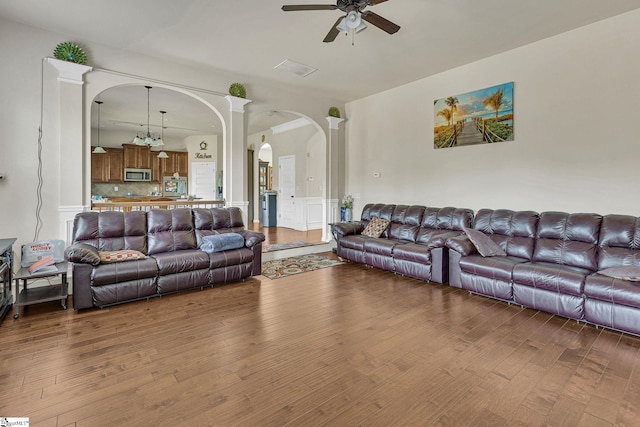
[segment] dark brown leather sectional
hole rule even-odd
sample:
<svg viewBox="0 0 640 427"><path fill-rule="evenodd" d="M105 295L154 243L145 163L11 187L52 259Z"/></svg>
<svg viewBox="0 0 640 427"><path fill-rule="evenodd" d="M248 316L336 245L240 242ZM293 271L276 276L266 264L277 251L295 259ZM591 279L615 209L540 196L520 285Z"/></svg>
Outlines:
<svg viewBox="0 0 640 427"><path fill-rule="evenodd" d="M470 217L467 209L446 208L450 222L424 219L434 209L422 208L423 218L418 220L420 208L389 205L367 205L363 210L361 222L333 225L337 243L337 254L346 259L425 280L446 283L478 294L613 329L640 335L640 283L602 275L597 272L612 267L640 265L640 218L622 215L602 215L587 213L544 212L481 209ZM483 232L506 252L506 256L481 256L474 245L461 230L463 224ZM373 216L391 219L391 225L380 238L375 239L358 235ZM415 263L408 269L403 265L409 252ZM429 228L430 238L419 240L415 236ZM397 231L417 227L417 232L401 234ZM449 274L440 271L445 265Z"/></svg>
<svg viewBox="0 0 640 427"><path fill-rule="evenodd" d="M395 273L430 281L441 283L448 282L448 260L445 243L448 238L463 234L463 227L470 227L473 217L473 211L469 209L428 207L419 205L367 204L363 209L360 222L332 224L332 231L337 243L337 255L345 259L390 271ZM373 216L388 220L390 224L380 238L371 238L361 234Z"/></svg>
<svg viewBox="0 0 640 427"><path fill-rule="evenodd" d="M265 239L265 235L244 229L241 210L235 207L205 209L201 208L155 209L147 212L143 211L120 212L112 211L79 213L74 219L73 243L65 251L66 259L73 263L73 301L75 309L99 307L158 296L164 294L238 280L261 274L262 243ZM245 240L245 247L207 254L199 248L205 236L230 232L241 234ZM149 256L143 259L111 263L95 263L99 251L116 251L135 250Z"/></svg>

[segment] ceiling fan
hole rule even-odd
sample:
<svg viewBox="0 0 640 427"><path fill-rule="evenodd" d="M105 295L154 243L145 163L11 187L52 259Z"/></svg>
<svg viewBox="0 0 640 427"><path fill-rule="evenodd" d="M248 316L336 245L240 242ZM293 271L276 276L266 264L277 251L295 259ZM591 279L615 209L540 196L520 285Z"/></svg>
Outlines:
<svg viewBox="0 0 640 427"><path fill-rule="evenodd" d="M375 13L365 9L366 7L378 4L388 0L337 0L337 5L285 5L281 7L283 11L335 10L338 9L347 14L339 18L331 28L323 41L326 43L334 41L339 33L348 29L353 29L357 32L359 28L363 30L361 20L363 20L381 29L389 34L395 34L401 27Z"/></svg>

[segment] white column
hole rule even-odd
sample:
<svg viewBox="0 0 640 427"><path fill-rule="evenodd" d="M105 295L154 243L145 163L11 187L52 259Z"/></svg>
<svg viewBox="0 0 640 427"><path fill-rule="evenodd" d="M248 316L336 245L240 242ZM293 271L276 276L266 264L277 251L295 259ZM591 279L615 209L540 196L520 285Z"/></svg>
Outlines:
<svg viewBox="0 0 640 427"><path fill-rule="evenodd" d="M245 105L251 102L250 100L229 95L225 97L228 101L230 105L230 120L227 137L224 142L223 155L224 168L223 169L223 193L228 206L233 206L240 207L243 212L243 222L247 224L248 195L247 186L248 178L247 169L247 145L246 140L247 126L245 118Z"/></svg>
<svg viewBox="0 0 640 427"><path fill-rule="evenodd" d="M345 182L345 156L346 152L344 143L341 143L341 138L344 134L340 132L340 125L345 119L328 116L327 119L329 126L327 146L327 183L326 194L327 202L325 208L325 215L322 241L330 241L333 237L331 233L329 224L340 221L339 201L341 192L344 192Z"/></svg>
<svg viewBox="0 0 640 427"><path fill-rule="evenodd" d="M57 69L58 120L56 127L58 131L57 138L57 144L59 148L59 183L58 187L59 197L59 238L64 240L68 243L69 226L76 214L87 208L83 203L84 190L83 189L84 181L83 177L84 155L88 155L88 150L83 143L83 128L84 124L83 107L83 75L92 70L92 67L47 57L47 62Z"/></svg>

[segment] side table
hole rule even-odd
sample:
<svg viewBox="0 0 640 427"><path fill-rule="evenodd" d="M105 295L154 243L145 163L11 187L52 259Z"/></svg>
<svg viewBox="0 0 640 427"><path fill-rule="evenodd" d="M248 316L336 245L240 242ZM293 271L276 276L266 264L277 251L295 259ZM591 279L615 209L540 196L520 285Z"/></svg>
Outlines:
<svg viewBox="0 0 640 427"><path fill-rule="evenodd" d="M68 295L68 288L67 275L68 263L65 261L53 265L57 271L44 271L31 274L26 267L21 268L14 276L16 288L16 295L14 319L18 319L20 314L20 307L50 301L60 300L63 309L67 309L66 303ZM49 277L55 277L61 275L61 284L50 285L28 289L28 280ZM22 290L18 287L22 279Z"/></svg>

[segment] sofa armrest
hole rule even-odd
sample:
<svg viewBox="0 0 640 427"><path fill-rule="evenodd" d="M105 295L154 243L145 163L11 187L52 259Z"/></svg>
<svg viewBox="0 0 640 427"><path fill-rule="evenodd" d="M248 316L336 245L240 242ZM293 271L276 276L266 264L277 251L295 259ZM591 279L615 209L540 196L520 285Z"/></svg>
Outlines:
<svg viewBox="0 0 640 427"><path fill-rule="evenodd" d="M470 255L478 252L474 244L470 241L466 235L459 235L461 236L452 237L448 238L445 243L448 248L464 256Z"/></svg>
<svg viewBox="0 0 640 427"><path fill-rule="evenodd" d="M89 264L94 266L100 264L100 258L98 249L88 244L84 243L74 243L65 249L64 255L66 260L73 263L85 264Z"/></svg>
<svg viewBox="0 0 640 427"><path fill-rule="evenodd" d="M244 237L245 241L245 246L248 248L252 248L256 245L265 241L265 235L262 233L250 230L243 230L238 233Z"/></svg>
<svg viewBox="0 0 640 427"><path fill-rule="evenodd" d="M357 222L341 222L332 224L332 233L336 239L336 240L340 237L347 235L352 235L359 234L363 231L365 227L363 223Z"/></svg>

